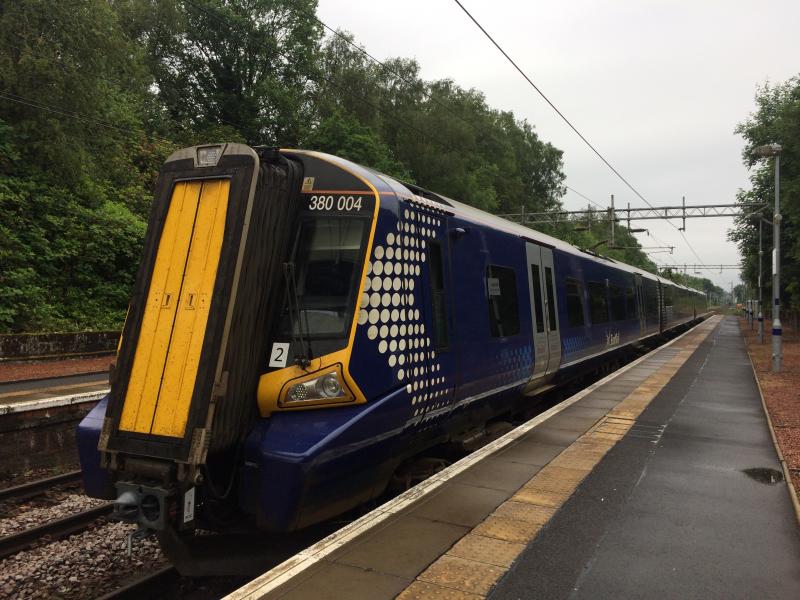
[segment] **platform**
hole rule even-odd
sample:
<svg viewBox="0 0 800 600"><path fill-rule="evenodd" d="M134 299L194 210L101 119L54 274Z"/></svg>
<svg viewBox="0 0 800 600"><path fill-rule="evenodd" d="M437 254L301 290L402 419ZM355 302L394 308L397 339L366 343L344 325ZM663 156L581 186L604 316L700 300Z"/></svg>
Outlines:
<svg viewBox="0 0 800 600"><path fill-rule="evenodd" d="M229 599L420 598L603 598L670 597L691 598L800 597L800 534L785 483L769 476L780 469L747 355L735 319L712 318L536 418L232 593Z"/></svg>
<svg viewBox="0 0 800 600"><path fill-rule="evenodd" d="M93 402L98 400L109 392L108 372L98 372L16 382L6 382L0 383L0 415L15 412L23 412L43 409L84 402Z"/></svg>

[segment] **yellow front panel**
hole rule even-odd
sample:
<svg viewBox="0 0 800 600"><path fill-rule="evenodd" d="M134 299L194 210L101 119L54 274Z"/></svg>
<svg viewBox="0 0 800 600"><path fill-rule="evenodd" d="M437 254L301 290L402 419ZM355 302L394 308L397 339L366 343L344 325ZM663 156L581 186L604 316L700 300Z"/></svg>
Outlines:
<svg viewBox="0 0 800 600"><path fill-rule="evenodd" d="M205 183L200 196L195 228L187 260L179 306L174 326L159 399L152 425L151 434L183 437L191 403L218 265L225 226L229 185L229 180L214 180Z"/></svg>
<svg viewBox="0 0 800 600"><path fill-rule="evenodd" d="M207 321L210 299L219 259L228 199L229 180L210 180L205 182L179 182L175 186L159 245L120 423L120 430L182 437L187 417ZM188 388L188 394L183 396L182 388Z"/></svg>

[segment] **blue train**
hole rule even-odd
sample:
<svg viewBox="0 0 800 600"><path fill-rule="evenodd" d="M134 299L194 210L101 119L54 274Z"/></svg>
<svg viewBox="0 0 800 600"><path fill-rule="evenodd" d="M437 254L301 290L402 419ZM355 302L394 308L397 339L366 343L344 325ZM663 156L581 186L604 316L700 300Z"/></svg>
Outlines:
<svg viewBox="0 0 800 600"><path fill-rule="evenodd" d="M114 499L116 517L189 541L197 529L291 531L328 519L382 494L400 465L435 445L469 439L489 421L533 401L539 392L598 368L619 351L697 319L707 310L704 294L627 265L575 248L561 241L347 161L322 153L225 144L190 148L174 153L161 170L142 257L111 381L111 391L78 426L78 442L86 492L91 496Z"/></svg>

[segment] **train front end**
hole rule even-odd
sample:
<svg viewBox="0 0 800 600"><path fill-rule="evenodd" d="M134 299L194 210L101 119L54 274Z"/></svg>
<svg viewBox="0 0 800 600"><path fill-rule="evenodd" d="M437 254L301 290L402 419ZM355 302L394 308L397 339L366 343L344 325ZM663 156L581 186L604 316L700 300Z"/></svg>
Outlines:
<svg viewBox="0 0 800 600"><path fill-rule="evenodd" d="M357 324L358 303L381 198L364 170L353 172L346 163L318 153L251 148L238 143L187 148L174 153L162 167L117 359L110 377L111 391L78 426L78 446L87 494L114 500L114 517L155 531L186 535L198 528L218 530L248 527L240 477L246 461L244 445L256 425L276 413L365 403L365 397L350 372L350 353Z"/></svg>

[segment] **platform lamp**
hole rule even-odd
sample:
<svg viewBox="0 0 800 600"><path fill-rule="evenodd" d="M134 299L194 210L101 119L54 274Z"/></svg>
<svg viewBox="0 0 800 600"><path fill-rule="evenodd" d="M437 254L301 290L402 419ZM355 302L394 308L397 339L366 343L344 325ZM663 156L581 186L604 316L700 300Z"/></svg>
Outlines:
<svg viewBox="0 0 800 600"><path fill-rule="evenodd" d="M779 316L780 310L780 225L781 221L780 208L780 198L779 175L781 146L775 143L754 148L751 155L756 158L766 158L775 156L775 199L773 221L773 241L774 245L773 252L773 301L772 348L772 372L781 372L782 350L782 329Z"/></svg>

